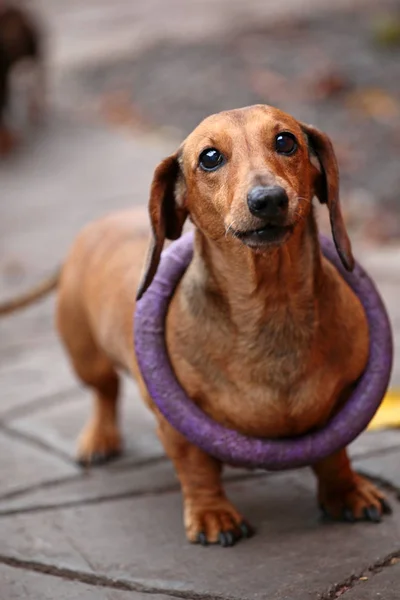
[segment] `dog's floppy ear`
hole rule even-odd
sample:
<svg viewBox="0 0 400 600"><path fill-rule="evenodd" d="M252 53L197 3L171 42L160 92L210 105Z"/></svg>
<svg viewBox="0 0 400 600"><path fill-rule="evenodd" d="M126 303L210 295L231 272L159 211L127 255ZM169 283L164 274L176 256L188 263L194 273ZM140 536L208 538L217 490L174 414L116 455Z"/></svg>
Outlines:
<svg viewBox="0 0 400 600"><path fill-rule="evenodd" d="M332 234L337 251L344 266L348 271L352 271L354 267L354 259L352 253L351 244L346 229L341 210L339 195L339 173L337 161L332 144L328 136L311 125L302 124L302 128L308 138L310 149L316 156L322 169L320 174L315 167L315 193L321 203L326 203L329 211Z"/></svg>
<svg viewBox="0 0 400 600"><path fill-rule="evenodd" d="M151 185L149 205L149 212L151 227L151 237L146 259L137 293L137 300L140 299L151 283L157 270L165 239L176 240L181 234L187 213L183 205L184 201L184 183L179 161L179 152L163 160L156 168Z"/></svg>

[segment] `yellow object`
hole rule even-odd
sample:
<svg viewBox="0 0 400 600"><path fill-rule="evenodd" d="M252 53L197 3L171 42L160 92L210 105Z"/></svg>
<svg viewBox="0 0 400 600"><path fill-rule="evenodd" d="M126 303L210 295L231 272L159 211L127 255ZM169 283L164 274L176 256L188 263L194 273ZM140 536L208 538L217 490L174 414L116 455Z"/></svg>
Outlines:
<svg viewBox="0 0 400 600"><path fill-rule="evenodd" d="M368 427L368 431L386 428L400 428L400 390L390 390L386 395L381 405L370 424Z"/></svg>

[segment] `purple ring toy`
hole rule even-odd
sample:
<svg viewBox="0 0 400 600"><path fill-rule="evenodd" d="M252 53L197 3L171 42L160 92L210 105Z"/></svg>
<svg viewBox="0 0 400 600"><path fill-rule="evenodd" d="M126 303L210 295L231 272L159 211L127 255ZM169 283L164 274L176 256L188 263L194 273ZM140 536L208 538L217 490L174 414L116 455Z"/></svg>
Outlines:
<svg viewBox="0 0 400 600"><path fill-rule="evenodd" d="M193 254L193 233L187 233L163 252L158 270L152 284L137 305L134 322L136 355L143 379L152 398L160 411L172 426L198 447L225 463L237 466L275 470L294 468L312 464L345 447L365 429L373 417L383 398L389 382L393 355L391 328L384 305L372 281L357 263L352 274L344 270L331 240L321 237L321 246L324 254L337 269L361 300L368 320L370 333L370 349L367 367L348 401L334 417L321 429L305 435L289 439L264 439L245 436L214 421L189 399L177 380L169 360L164 336L165 320L170 299Z"/></svg>

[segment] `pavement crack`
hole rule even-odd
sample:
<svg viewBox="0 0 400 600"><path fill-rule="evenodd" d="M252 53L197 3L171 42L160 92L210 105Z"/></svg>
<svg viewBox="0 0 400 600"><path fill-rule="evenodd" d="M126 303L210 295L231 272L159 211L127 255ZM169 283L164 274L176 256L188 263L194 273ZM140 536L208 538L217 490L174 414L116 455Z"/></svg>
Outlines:
<svg viewBox="0 0 400 600"><path fill-rule="evenodd" d="M77 392L81 389L77 384L74 384L57 392L53 392L49 394L32 399L25 403L7 410L2 414L0 422L2 426L7 427L9 422L23 416L35 414L35 413L47 408L51 408L60 404L66 401L70 401L70 395Z"/></svg>
<svg viewBox="0 0 400 600"><path fill-rule="evenodd" d="M396 444L393 444L380 449L360 451L361 452L354 452L351 456L352 462L359 461L370 458L374 458L387 455L388 454L396 453L400 448L400 443Z"/></svg>
<svg viewBox="0 0 400 600"><path fill-rule="evenodd" d="M84 473L80 473L75 475L67 476L33 484L25 487L18 488L0 495L0 503L6 501L13 500L22 496L26 496L34 492L42 490L51 489L86 479L84 478L88 476Z"/></svg>
<svg viewBox="0 0 400 600"><path fill-rule="evenodd" d="M25 432L21 432L11 426L2 423L0 425L0 429L3 434L31 445L41 450L56 456L66 462L70 465L72 465L77 469L79 468L75 460L66 453L58 449L33 435L31 435Z"/></svg>
<svg viewBox="0 0 400 600"><path fill-rule="evenodd" d="M345 580L333 586L323 595L319 596L319 600L335 600L343 596L349 591L359 585L362 585L366 580L371 578L384 569L392 566L400 561L400 549L391 553L384 558L377 561L362 571L357 574L353 574Z"/></svg>
<svg viewBox="0 0 400 600"><path fill-rule="evenodd" d="M32 506L0 510L0 518L20 514L25 514L51 511L99 504L137 498L146 497L163 494L174 493L178 492L180 488L179 484L173 484L157 488L138 491L136 490L130 490L117 495L107 494L89 498L73 500L62 502L43 504L39 504Z"/></svg>
<svg viewBox="0 0 400 600"><path fill-rule="evenodd" d="M133 469L138 469L156 465L168 462L169 458L165 455L159 455L138 460L132 459L132 461L122 462L120 465L116 462L111 463L110 466L106 465L104 467L107 472L111 474L118 473L126 471L130 471Z"/></svg>
<svg viewBox="0 0 400 600"><path fill-rule="evenodd" d="M181 488L179 482L176 482L162 486L138 490L133 489L118 493L101 494L96 496L71 500L44 503L31 506L0 509L0 518L16 515L38 513L93 505L145 497L149 497L162 494L179 493ZM231 476L224 481L227 483L234 483L247 480L251 478L272 477L276 474L260 472L254 473L250 472ZM65 479L58 482L47 482L37 486L37 489L56 487L60 487L66 483L76 480L81 480L85 477L85 473L81 475L73 476L67 480ZM7 499L10 499L21 494L14 492L10 492ZM36 491L33 485L29 491ZM1 496L0 501L3 501L5 498Z"/></svg>
<svg viewBox="0 0 400 600"><path fill-rule="evenodd" d="M102 574L92 573L53 565L32 560L28 560L0 554L0 563L15 568L60 578L65 580L78 582L95 587L105 588L123 591L128 591L144 593L156 595L166 595L175 598L181 598L189 600L237 600L234 596L211 593L204 593L198 592L189 588L185 589L178 589L161 584L158 586L148 584L144 581L127 580L122 578L115 578Z"/></svg>

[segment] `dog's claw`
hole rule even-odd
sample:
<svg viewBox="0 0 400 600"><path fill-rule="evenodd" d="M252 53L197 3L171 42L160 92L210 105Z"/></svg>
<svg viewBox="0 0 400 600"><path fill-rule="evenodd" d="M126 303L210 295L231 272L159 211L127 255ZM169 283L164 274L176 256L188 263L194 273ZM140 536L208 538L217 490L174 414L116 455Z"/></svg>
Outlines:
<svg viewBox="0 0 400 600"><path fill-rule="evenodd" d="M357 520L356 519L353 513L350 508L345 508L343 512L343 518L346 522L353 523Z"/></svg>
<svg viewBox="0 0 400 600"><path fill-rule="evenodd" d="M220 531L218 540L220 545L223 547L230 547L234 545L235 543L235 538L232 532L230 531L224 531L226 532L221 532Z"/></svg>
<svg viewBox="0 0 400 600"><path fill-rule="evenodd" d="M240 530L242 539L243 538L249 538L253 536L255 532L254 528L246 521L244 519L239 525Z"/></svg>
<svg viewBox="0 0 400 600"><path fill-rule="evenodd" d="M104 465L106 463L116 459L120 456L121 452L119 451L112 451L114 452L107 453L103 452L99 452L93 453L90 457L80 458L77 459L77 464L83 467L98 466Z"/></svg>
<svg viewBox="0 0 400 600"><path fill-rule="evenodd" d="M94 453L91 458L91 463L94 465L101 465L105 463L108 457L107 457L105 453L99 452L95 453Z"/></svg>
<svg viewBox="0 0 400 600"><path fill-rule="evenodd" d="M387 498L380 498L380 502L382 509L383 514L389 515L393 513L391 506L387 500L385 499Z"/></svg>
<svg viewBox="0 0 400 600"><path fill-rule="evenodd" d="M81 467L98 467L112 461L121 456L121 450L115 450L111 452L94 452L91 456L85 457L78 457L77 464Z"/></svg>
<svg viewBox="0 0 400 600"><path fill-rule="evenodd" d="M205 547L206 546L208 546L208 542L206 534L204 532L200 532L197 537L197 542L201 545Z"/></svg>
<svg viewBox="0 0 400 600"><path fill-rule="evenodd" d="M370 521L372 522L379 523L381 520L381 516L379 513L378 509L374 506L369 506L371 507L366 507L363 512L365 519Z"/></svg>

